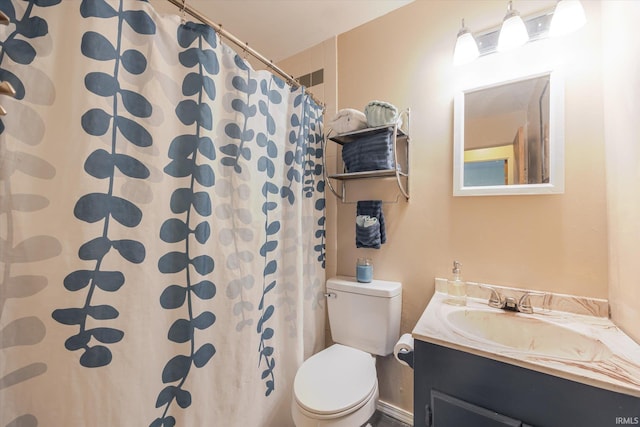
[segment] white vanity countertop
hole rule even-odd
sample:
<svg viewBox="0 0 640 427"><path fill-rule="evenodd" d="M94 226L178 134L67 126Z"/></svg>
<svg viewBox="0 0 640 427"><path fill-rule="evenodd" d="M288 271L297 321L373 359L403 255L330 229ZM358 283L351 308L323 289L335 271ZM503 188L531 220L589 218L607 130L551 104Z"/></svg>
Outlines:
<svg viewBox="0 0 640 427"><path fill-rule="evenodd" d="M513 313L487 306L487 300L476 298L468 298L466 307L450 305L444 301L448 299L447 293L436 292L412 332L415 339L459 350L548 374L613 391L640 397L640 346L625 334L606 317L571 313L565 311L534 309L534 314ZM496 320L496 315L505 316L498 319L508 319L508 315L520 317L519 321L532 324L535 329L536 319L577 332L575 336L587 337L580 342L582 347L591 344L593 348L593 354L602 354L604 349L607 357L596 357L596 360L585 360L583 348L571 348L571 340L558 339L558 348L565 346L566 357L535 353L536 343L533 337L529 346L535 351L518 350L468 333L453 325L447 320L454 311L467 311L456 316L462 319L473 310L475 319L481 319L485 315L487 319ZM579 356L575 358L571 357L572 353Z"/></svg>

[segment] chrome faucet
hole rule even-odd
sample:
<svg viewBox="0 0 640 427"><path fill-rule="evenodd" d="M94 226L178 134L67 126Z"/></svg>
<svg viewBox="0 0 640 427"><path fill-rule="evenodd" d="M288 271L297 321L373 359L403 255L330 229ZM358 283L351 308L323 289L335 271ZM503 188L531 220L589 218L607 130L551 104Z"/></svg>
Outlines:
<svg viewBox="0 0 640 427"><path fill-rule="evenodd" d="M497 290L491 287L486 287L486 289L489 289L491 293L490 297L488 301L488 305L495 308L500 308L500 309L504 308L505 303L501 296L497 291Z"/></svg>
<svg viewBox="0 0 640 427"><path fill-rule="evenodd" d="M530 296L533 294L530 292L525 292L520 298L518 302L517 307L518 311L525 313L532 314L533 312L533 306L531 305Z"/></svg>
<svg viewBox="0 0 640 427"><path fill-rule="evenodd" d="M533 295L543 295L546 297L546 293L526 291L517 301L515 297L505 297L503 298L495 288L485 285L481 286L491 291L491 294L488 301L488 306L509 311L514 311L529 314L533 314L533 307L529 298Z"/></svg>

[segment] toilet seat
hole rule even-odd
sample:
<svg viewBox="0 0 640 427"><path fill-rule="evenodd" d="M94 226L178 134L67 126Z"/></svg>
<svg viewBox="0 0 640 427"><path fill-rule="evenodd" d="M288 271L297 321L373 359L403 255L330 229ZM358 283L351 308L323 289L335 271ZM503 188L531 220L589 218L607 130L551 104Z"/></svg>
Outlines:
<svg viewBox="0 0 640 427"><path fill-rule="evenodd" d="M377 380L374 357L368 353L349 347L338 344L334 345L316 354L303 363L296 375L294 382L293 393L299 409L316 419L324 419L340 417L360 409L377 393Z"/></svg>
<svg viewBox="0 0 640 427"><path fill-rule="evenodd" d="M343 411L337 412L335 413L321 414L305 409L296 401L296 410L308 419L312 419L316 421L330 421L347 418L360 410L367 405L372 405L371 408L370 414L364 417L364 419L368 419L375 409L379 391L377 385L376 385L369 395L358 404ZM357 424L361 425L362 423Z"/></svg>

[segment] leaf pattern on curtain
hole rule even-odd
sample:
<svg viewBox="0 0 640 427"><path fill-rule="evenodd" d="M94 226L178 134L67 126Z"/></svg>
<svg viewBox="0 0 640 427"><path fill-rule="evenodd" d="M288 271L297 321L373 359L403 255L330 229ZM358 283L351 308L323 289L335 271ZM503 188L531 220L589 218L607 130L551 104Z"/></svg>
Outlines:
<svg viewBox="0 0 640 427"><path fill-rule="evenodd" d="M295 104L302 106L302 117L298 117L295 113L292 117L292 126L299 126L300 132L297 138L290 134L290 143L300 147L300 156L303 167L304 175L302 179L302 197L311 198L318 194L324 195L325 183L322 162L323 153L322 148L323 135L322 120L323 110L317 104L306 101L304 92L296 97ZM311 225L313 232L313 250L317 255L316 260L324 270L326 261L325 226L325 215L326 199L322 197L317 197L314 208L318 213L315 224ZM313 279L305 285L305 299L311 299L314 308L322 308L324 300L324 283Z"/></svg>
<svg viewBox="0 0 640 427"><path fill-rule="evenodd" d="M24 91L24 101L5 100L18 105L20 114L4 117L0 140L29 144L25 152L9 152L0 144L0 243L20 250L0 251L0 261L16 262L10 280L1 276L0 310L5 307L0 343L12 345L1 383L0 425L37 427L38 419L57 425L149 425L156 427L199 425L290 425L290 390L297 366L324 344L324 185L321 163L322 111L301 88L293 89L266 71L256 71L203 24L183 23L175 16L161 16L144 0L21 1L0 0L0 9L6 6L25 13L17 35L37 52L33 65L15 61L21 51L29 61L28 45L15 43L11 55L0 56L0 72L15 76ZM3 221L14 222L15 237L8 239ZM37 6L60 4L44 14ZM25 194L9 191L12 183Z"/></svg>
<svg viewBox="0 0 640 427"><path fill-rule="evenodd" d="M24 179L24 175L40 180L51 180L56 174L55 168L44 159L21 150L11 150L7 145L5 137L10 133L18 143L34 146L42 142L42 133L25 131L19 127L7 130L4 119L0 119L0 159L13 159L13 162L0 161L0 185L3 191L0 196L0 231L5 233L0 240L0 261L3 273L0 279L0 320L8 300L28 298L42 291L48 285L49 279L45 275L13 273L13 267L57 257L62 249L59 240L52 236L38 235L19 240L20 232L16 225L20 216L45 209L51 203L48 198L39 194L16 193L11 179ZM9 0L0 0L0 9L8 16L12 28L0 42L0 81L9 82L16 91L15 100L23 100L28 92L33 100L47 104L54 95L43 87L29 87L33 82L22 77L39 54L35 39L41 39L49 34L47 21L36 14L38 10L33 7L46 7L58 4L62 0L32 1L25 2L25 7L22 17ZM0 330L0 350L24 346L33 346L43 341L46 334L46 326L38 316L23 316L5 323ZM44 374L48 368L47 363L22 361L20 367L3 370L3 375L0 379L0 391ZM33 124L32 128L40 130L41 119L34 110L5 98L9 103L2 102L13 117L22 117ZM39 421L33 414L23 414L12 420L8 425L19 425L23 427L36 427ZM50 82L48 76L42 74L42 81Z"/></svg>
<svg viewBox="0 0 640 427"><path fill-rule="evenodd" d="M273 304L266 302L268 295L279 284L275 278L270 278L279 267L275 251L282 240L280 220L270 220L269 213L278 208L278 198L273 199L273 194L277 197L280 191L278 187L270 181L274 178L275 168L273 160L278 157L278 148L272 138L276 131L275 121L269 111L269 105L282 103L282 97L279 91L270 89L270 84L275 84L278 88L282 89L286 86L282 80L273 76L268 80L261 80L260 84L262 94L266 96L267 101L260 99L258 103L260 113L264 116L266 133L261 132L256 135L256 145L265 149L262 156L258 159L258 171L263 172L268 176L261 190L263 198L262 211L265 217L264 221L265 235L264 242L260 249L260 254L264 259L264 268L262 282L262 295L257 308L261 312L256 331L260 335L259 354L259 369L264 362L261 379L265 381L266 390L264 395L268 396L275 390L275 377L273 372L275 368L274 345L269 343L275 333L274 329L265 325L274 314L275 308Z"/></svg>
<svg viewBox="0 0 640 427"><path fill-rule="evenodd" d="M178 28L177 38L180 46L186 50L179 53L179 63L187 69L195 68L195 72L189 72L183 80L182 93L185 97L196 97L182 100L176 108L176 115L182 124L195 127L194 133L180 135L171 142L168 155L171 161L164 169L165 173L176 178L185 178L189 186L176 189L171 196L171 211L177 215L183 215L184 219L170 218L164 222L160 231L160 237L164 242L182 245L182 250L169 252L159 259L158 268L162 274L184 273L183 285L172 284L165 289L160 298L161 307L168 310L186 308L186 318L180 318L173 323L168 332L168 339L174 343L189 343L189 354L177 355L168 361L162 372L162 383L167 384L178 382L178 385L167 385L159 394L156 403L156 408L164 407L163 413L151 423L151 427L173 426L177 421L168 412L173 400L183 409L191 406L192 394L183 388L192 366L200 368L206 365L217 351L212 343L206 343L197 348L195 332L199 330L204 331L213 325L216 318L214 313L207 311L196 314L193 310L193 299L208 300L216 295L216 285L208 279L197 281L197 276L208 277L214 271L214 259L208 255L192 256L196 244L204 245L211 238L211 229L207 218L212 215L212 201L208 191L198 191L198 186L209 188L215 185L215 174L208 162L216 159L215 147L211 138L202 135L202 129L211 130L213 121L212 112L205 97L212 102L216 97L215 83L208 74L215 75L220 71L217 56L213 50L217 45L215 34L209 27L188 23ZM201 223L195 215L205 219Z"/></svg>
<svg viewBox="0 0 640 427"><path fill-rule="evenodd" d="M322 109L308 101L308 96L302 92L295 98L293 106L300 109L300 115L293 113L290 120L292 128L283 153L279 153L278 146L272 137L276 132L276 123L269 109L283 102L281 92L286 90L284 82L275 76L258 81L251 76L252 70L237 54L233 59L240 72L245 72L231 78L232 87L245 98L232 98L231 108L239 114L239 120L225 125L225 133L229 143L220 147L220 151L226 156L221 159L221 164L231 168L236 174L242 174L244 165L252 159L251 143L260 154L257 160L257 169L266 175L261 192L263 199L261 210L264 217L264 239L259 252L264 261L262 275L262 294L258 304L259 317L256 328L260 341L258 348L260 375L265 384L265 396L269 396L275 389L275 368L274 345L269 343L277 332L267 324L276 312L276 305L268 301L275 299L269 296L274 291L280 295L276 298L280 307L290 306L286 319L292 320L290 330L292 337L296 334L294 301L287 296L287 289L298 287L296 283L279 283L275 275L279 268L278 257L291 248L278 248L292 235L282 231L280 221L270 219L270 213L280 210L283 202L293 206L298 197L305 198L314 197L314 192L323 193L324 185L321 158L321 133ZM243 299L243 289L251 289L257 280L254 276L245 276L228 283L227 297L242 299L234 305L234 314L241 317L235 328L239 331L253 323L249 313L254 309L253 302ZM317 261L324 267L324 214L325 200L319 197L314 208L320 213L314 226L314 236L317 241L313 246L313 251L317 252ZM305 286L305 298L313 299L314 306L321 307L322 282L313 281ZM255 132L248 123L259 114L263 116L265 132ZM277 185L275 160L284 159L285 176L281 177L283 185ZM237 268L240 261L247 263L254 261L251 253L240 252L238 256L233 256L233 263ZM246 230L240 228L235 230L242 240L250 240L254 237ZM256 101L251 100L259 88L263 98ZM287 270L281 274L286 278Z"/></svg>
<svg viewBox="0 0 640 427"><path fill-rule="evenodd" d="M275 389L275 365L274 348L270 341L274 336L276 330L265 325L275 312L275 306L266 302L267 294L275 289L278 280L274 277L278 267L278 260L269 256L278 246L278 234L280 230L280 222L276 220L270 222L268 213L279 208L279 198L274 199L270 196L279 194L280 190L270 179L274 178L275 168L272 159L278 156L277 146L264 132L257 133L249 126L249 121L257 115L258 110L252 99L258 88L258 81L251 76L251 67L246 64L239 55L235 55L234 60L240 74L233 76L231 83L238 94L243 94L244 98L234 98L231 102L231 109L240 114L240 119L225 126L225 133L231 142L220 147L220 151L227 156L221 159L221 165L232 167L235 174L243 174L243 163L248 162L252 159L251 143L264 150L264 154L257 159L257 169L267 175L261 190L263 201L261 210L264 216L264 240L259 251L264 260L261 280L262 290L260 299L258 303L259 317L256 328L259 339L258 354L261 379L265 381L265 395L269 396ZM234 314L242 315L243 319L238 323L237 330L252 324L253 319L245 317L245 312L253 310L253 303L242 300L234 305ZM275 124L264 100L259 100L258 105L265 118L267 134L272 135L276 132ZM229 289L233 287L241 291L243 285L254 285L256 278L252 276L246 276L230 284ZM269 102L280 103L283 99L277 91L268 92L263 90ZM249 252L241 252L240 260L247 263L253 261L253 254ZM280 80L279 87L283 89L284 85ZM267 81L262 80L263 88Z"/></svg>
<svg viewBox="0 0 640 427"><path fill-rule="evenodd" d="M77 292L87 289L83 307L56 309L51 316L64 325L78 325L78 333L68 338L64 344L68 351L83 350L79 363L85 367L93 368L108 365L112 359L112 351L105 345L117 343L123 339L125 331L112 327L97 327L88 329L89 317L96 321L116 319L119 315L118 310L110 304L96 304L97 291L116 292L126 283L125 274L119 270L109 270L104 259L114 249L127 262L138 264L145 260L145 248L143 243L135 240L111 238L110 232L119 225L129 228L137 227L142 220L142 210L132 202L115 194L114 183L118 172L131 179L145 179L149 177L149 169L136 158L124 153L122 146L129 143L139 147L148 147L153 143L151 134L137 121L122 114L121 108L132 117L142 119L151 117L152 107L148 100L140 94L122 87L119 75L121 68L134 75L143 73L147 67L147 61L140 51L133 49L122 51L123 27L125 23L136 33L143 35L155 34L155 23L144 10L124 10L124 1L120 0L118 12L103 0L83 0L80 6L80 12L83 18L118 19L118 32L113 43L104 35L94 31L86 31L82 37L81 51L84 56L93 60L113 62L113 73L91 72L85 76L85 88L96 96L111 99L111 111L100 108L89 109L81 118L82 129L88 134L97 137L109 134L111 142L110 152L101 148L92 152L85 161L84 169L87 174L98 180L107 180L105 193L94 192L84 195L75 203L74 216L81 221L92 224L103 220L102 234L82 244L78 251L78 256L81 260L95 262L92 268L73 271L64 278L64 287L71 292Z"/></svg>
<svg viewBox="0 0 640 427"><path fill-rule="evenodd" d="M224 125L225 144L219 146L219 150L222 154L220 164L225 167L229 167L238 176L243 176L249 166L248 162L251 158L251 151L246 145L247 141L251 141L254 137L255 131L247 128L248 120L256 115L256 105L250 106L251 95L257 91L257 81L250 76L250 69L239 56L235 55L234 62L238 70L247 74L247 79L239 75L234 75L231 80L232 87L239 93L243 94L245 99L235 97L231 101L231 109L239 114L236 120ZM253 220L253 214L249 209L237 208L233 202L236 198L246 201L250 196L250 188L246 185L240 185L236 189L230 181L224 181L218 193L224 198L229 199L229 203L223 203L217 208L219 218L229 219L232 223L232 228L220 229L219 238L223 245L233 246L235 250L227 258L225 264L228 269L238 273L249 270L254 258L254 254L240 246L243 242L248 244L253 241L255 236L250 226ZM245 274L240 277L234 277L227 283L226 292L227 297L233 300L239 298L239 301L233 304L233 314L240 318L235 327L237 333L253 324L254 303L245 296L245 292L249 291L255 286L255 277L251 274Z"/></svg>

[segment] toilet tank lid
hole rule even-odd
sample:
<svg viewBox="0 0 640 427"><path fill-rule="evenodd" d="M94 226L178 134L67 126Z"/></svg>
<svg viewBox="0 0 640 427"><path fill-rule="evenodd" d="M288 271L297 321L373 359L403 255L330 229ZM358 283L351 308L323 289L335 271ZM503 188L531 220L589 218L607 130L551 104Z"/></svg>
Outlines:
<svg viewBox="0 0 640 427"><path fill-rule="evenodd" d="M373 280L369 283L358 283L355 277L341 276L337 276L327 280L326 286L328 291L330 290L347 292L365 295L390 298L398 295L401 293L402 285L400 282L377 280Z"/></svg>

